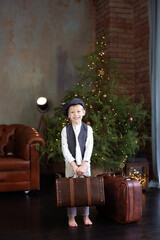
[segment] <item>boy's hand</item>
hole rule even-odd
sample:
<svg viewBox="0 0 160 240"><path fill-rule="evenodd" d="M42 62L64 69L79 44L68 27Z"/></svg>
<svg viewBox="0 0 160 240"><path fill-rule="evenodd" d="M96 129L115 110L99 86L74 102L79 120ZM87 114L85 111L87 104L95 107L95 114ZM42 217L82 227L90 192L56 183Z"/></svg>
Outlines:
<svg viewBox="0 0 160 240"><path fill-rule="evenodd" d="M83 161L81 166L79 168L78 166L77 173L79 175L84 175L85 171L86 171L87 163L86 161Z"/></svg>
<svg viewBox="0 0 160 240"><path fill-rule="evenodd" d="M74 160L72 163L71 161L71 165L75 174L77 174L77 171L78 167L76 163L75 162Z"/></svg>

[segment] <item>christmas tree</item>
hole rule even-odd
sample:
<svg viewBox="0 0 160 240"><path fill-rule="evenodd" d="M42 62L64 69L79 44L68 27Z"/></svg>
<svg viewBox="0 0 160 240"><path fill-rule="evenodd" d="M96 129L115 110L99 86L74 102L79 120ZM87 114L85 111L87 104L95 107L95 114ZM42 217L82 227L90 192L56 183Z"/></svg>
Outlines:
<svg viewBox="0 0 160 240"><path fill-rule="evenodd" d="M81 99L85 102L86 110L86 114L83 120L85 123L92 126L94 134L94 147L92 157L92 165L98 166L104 168L105 171L110 170L122 170L127 159L134 157L139 150L144 148L146 141L149 139L146 126L146 121L148 118L148 111L144 107L144 101L135 104L126 94L125 89L123 86L124 79L120 71L117 62L108 57L106 46L106 35L101 40L95 44L95 50L83 57L81 66L76 68L79 80L79 82L73 84L72 90L68 90L61 102L62 104L67 101L77 97ZM63 159L61 148L61 131L64 126L70 123L68 119L62 115L61 106L53 109L53 118L46 117L47 128L46 143L46 148L39 149L42 151L41 157L47 156L47 159L53 158L57 159Z"/></svg>

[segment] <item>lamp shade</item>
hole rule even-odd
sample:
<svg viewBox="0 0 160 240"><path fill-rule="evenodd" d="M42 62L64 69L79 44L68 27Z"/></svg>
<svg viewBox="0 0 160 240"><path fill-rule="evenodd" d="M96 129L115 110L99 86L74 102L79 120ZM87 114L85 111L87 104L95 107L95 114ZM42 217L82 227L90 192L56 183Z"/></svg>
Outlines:
<svg viewBox="0 0 160 240"><path fill-rule="evenodd" d="M39 97L37 100L37 107L38 111L43 112L47 112L48 110L48 101L46 97Z"/></svg>

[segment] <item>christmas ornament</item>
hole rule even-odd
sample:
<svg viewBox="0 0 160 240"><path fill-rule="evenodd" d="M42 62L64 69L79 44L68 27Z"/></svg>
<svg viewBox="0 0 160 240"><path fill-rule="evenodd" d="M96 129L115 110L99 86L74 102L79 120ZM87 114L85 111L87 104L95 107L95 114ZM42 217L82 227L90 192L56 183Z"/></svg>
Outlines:
<svg viewBox="0 0 160 240"><path fill-rule="evenodd" d="M132 116L131 118L130 116L129 121L131 121L132 123L133 120Z"/></svg>
<svg viewBox="0 0 160 240"><path fill-rule="evenodd" d="M108 96L105 94L103 94L103 97L106 98Z"/></svg>
<svg viewBox="0 0 160 240"><path fill-rule="evenodd" d="M100 75L104 76L102 75L104 75L104 70L100 70Z"/></svg>
<svg viewBox="0 0 160 240"><path fill-rule="evenodd" d="M126 165L122 162L120 165L120 168L124 168L125 166Z"/></svg>
<svg viewBox="0 0 160 240"><path fill-rule="evenodd" d="M105 136L105 132L104 131L100 134L103 136Z"/></svg>

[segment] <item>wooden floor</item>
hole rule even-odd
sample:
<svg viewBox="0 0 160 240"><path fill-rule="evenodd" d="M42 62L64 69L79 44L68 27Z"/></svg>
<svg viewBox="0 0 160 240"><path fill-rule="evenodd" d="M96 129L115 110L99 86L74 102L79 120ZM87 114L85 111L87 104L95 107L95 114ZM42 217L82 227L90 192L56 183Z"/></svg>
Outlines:
<svg viewBox="0 0 160 240"><path fill-rule="evenodd" d="M56 206L55 196L54 179L53 177L42 177L41 178L41 191L27 195L22 192L6 193L0 193L0 240L64 240L68 239L75 240L129 240L152 240L150 239L159 240L160 238L160 190L152 189L148 192L143 192L143 215L140 221L136 223L125 224L125 225L117 223L104 217L100 216L95 207L90 208L90 216L93 222L93 225L89 227L84 226L81 218L77 217L78 228L68 228L67 222L66 209L62 208L57 209Z"/></svg>

